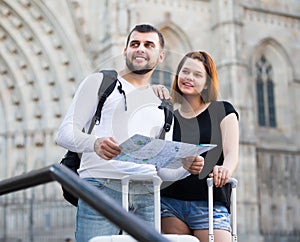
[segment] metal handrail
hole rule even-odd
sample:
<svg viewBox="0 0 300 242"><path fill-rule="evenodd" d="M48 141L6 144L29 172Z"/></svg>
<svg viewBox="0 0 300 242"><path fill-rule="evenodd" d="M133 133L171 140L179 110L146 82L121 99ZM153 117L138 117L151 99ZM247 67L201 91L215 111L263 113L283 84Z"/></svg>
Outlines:
<svg viewBox="0 0 300 242"><path fill-rule="evenodd" d="M169 240L156 231L152 226L146 226L143 220L132 214L127 212L122 206L117 204L114 200L100 190L98 190L93 186L84 180L80 179L76 174L63 165L55 164L38 170L34 170L25 174L10 178L0 181L0 195L2 195L14 192L50 182L55 181L59 182L62 185L70 192L81 199L115 224L139 241L151 242L158 241L167 242Z"/></svg>

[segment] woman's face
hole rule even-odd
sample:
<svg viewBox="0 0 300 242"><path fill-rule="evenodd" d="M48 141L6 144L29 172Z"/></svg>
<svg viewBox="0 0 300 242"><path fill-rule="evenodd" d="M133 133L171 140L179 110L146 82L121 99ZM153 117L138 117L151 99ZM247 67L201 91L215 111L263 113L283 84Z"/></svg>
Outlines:
<svg viewBox="0 0 300 242"><path fill-rule="evenodd" d="M178 77L178 86L180 90L185 96L187 95L192 96L190 95L195 95L199 96L201 92L206 86L206 73L205 68L202 62L196 59L187 58L180 71Z"/></svg>

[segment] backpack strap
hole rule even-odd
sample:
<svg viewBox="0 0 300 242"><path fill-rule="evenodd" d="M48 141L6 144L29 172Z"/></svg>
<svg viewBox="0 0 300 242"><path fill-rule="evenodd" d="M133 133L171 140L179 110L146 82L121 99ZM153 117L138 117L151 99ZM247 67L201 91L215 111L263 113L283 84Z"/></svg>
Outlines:
<svg viewBox="0 0 300 242"><path fill-rule="evenodd" d="M126 95L122 87L122 86L121 82L117 79L118 73L114 70L102 70L101 73L103 73L103 77L102 82L98 91L99 102L98 103L97 107L96 112L93 118L90 126L88 132L90 134L95 124L97 125L100 123L101 115L102 108L105 102L108 97L113 91L115 87L117 82L119 83L118 88L119 93L123 95L124 96L125 104L125 112L127 109ZM165 121L164 125L159 137L160 139L164 139L165 137L165 133L169 131L172 124L173 116L173 106L171 102L169 100L163 99L161 104L159 107L160 109L164 109Z"/></svg>
<svg viewBox="0 0 300 242"><path fill-rule="evenodd" d="M172 125L173 117L173 107L172 103L168 100L167 99L163 99L161 105L157 108L164 109L165 121L163 128L159 136L159 139L164 139L165 137L165 133L170 131L171 125Z"/></svg>
<svg viewBox="0 0 300 242"><path fill-rule="evenodd" d="M99 71L103 74L103 78L99 89L98 92L99 101L97 107L96 112L92 120L91 124L89 128L89 132L90 134L95 124L97 125L100 123L101 115L102 108L108 96L111 94L115 87L118 79L117 78L118 75L116 71L114 70L101 70L103 71Z"/></svg>

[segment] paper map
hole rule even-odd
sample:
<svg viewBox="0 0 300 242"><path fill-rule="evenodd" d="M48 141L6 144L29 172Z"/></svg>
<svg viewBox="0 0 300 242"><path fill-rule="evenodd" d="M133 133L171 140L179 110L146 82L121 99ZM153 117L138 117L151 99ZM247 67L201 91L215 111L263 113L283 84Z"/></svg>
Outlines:
<svg viewBox="0 0 300 242"><path fill-rule="evenodd" d="M174 168L179 168L182 164L182 158L199 155L217 146L216 145L210 144L205 144L197 145L184 143L182 142L170 141L152 138L137 134L136 134L121 144L122 152L114 159L117 160L137 163L140 164L151 164L157 167L158 169L163 167Z"/></svg>

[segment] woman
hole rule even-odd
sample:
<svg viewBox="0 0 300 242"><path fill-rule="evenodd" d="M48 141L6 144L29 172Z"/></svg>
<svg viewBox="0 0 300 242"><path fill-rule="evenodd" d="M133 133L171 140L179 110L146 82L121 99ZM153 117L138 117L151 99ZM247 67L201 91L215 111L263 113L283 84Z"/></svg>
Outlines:
<svg viewBox="0 0 300 242"><path fill-rule="evenodd" d="M230 185L226 183L236 169L238 162L239 130L238 127L238 114L234 108L229 102L223 101L217 101L218 95L218 79L215 65L211 57L206 52L200 51L198 52L191 52L185 55L178 65L172 88L171 94L175 107L178 106L174 113L173 140L187 143L200 144L216 144L217 147L208 152L203 154L204 162L217 162L210 174L203 179L199 179L199 176L192 174L181 180L177 181L163 189L161 193L161 200L162 232L169 234L191 234L197 237L201 241L208 241L208 199L206 177L214 177L214 237L216 242L225 241L231 241L230 214L230 198L231 192Z"/></svg>

